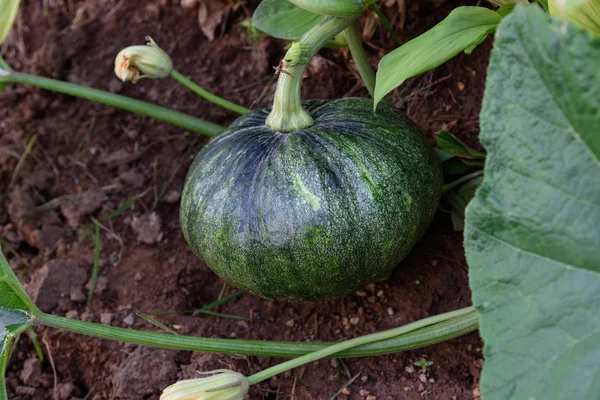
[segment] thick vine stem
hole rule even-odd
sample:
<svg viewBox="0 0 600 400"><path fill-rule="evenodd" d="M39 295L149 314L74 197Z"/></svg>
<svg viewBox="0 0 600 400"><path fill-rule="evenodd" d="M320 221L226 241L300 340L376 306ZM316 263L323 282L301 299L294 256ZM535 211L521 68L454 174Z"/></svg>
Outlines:
<svg viewBox="0 0 600 400"><path fill-rule="evenodd" d="M171 349L229 354L292 357L298 357L330 347L333 343L315 342L287 342L208 338L174 335L121 328L45 314L38 311L33 317L33 323L90 336L131 343ZM384 354L418 348L445 341L478 329L479 315L475 308L469 307L460 310L427 318L396 328L363 337L365 342L356 343L356 338L352 343L344 342L346 347L337 349L335 353L327 353L336 357L360 357ZM254 379L265 377L264 373ZM321 353L321 357L328 356Z"/></svg>
<svg viewBox="0 0 600 400"><path fill-rule="evenodd" d="M294 43L288 51L278 67L279 77L275 94L273 107L266 121L266 125L279 132L289 132L312 126L313 121L309 114L301 106L301 84L305 69L313 55L329 40L355 22L353 18L333 17L326 17L323 21L308 31L299 41Z"/></svg>

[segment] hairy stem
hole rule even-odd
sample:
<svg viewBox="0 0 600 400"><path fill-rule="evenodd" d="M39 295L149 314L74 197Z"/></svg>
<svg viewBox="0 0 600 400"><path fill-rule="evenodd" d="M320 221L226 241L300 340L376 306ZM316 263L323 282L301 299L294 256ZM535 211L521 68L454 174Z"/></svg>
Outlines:
<svg viewBox="0 0 600 400"><path fill-rule="evenodd" d="M373 96L375 85L375 74L369 63L365 52L355 23L346 28L344 32L353 58L358 71L366 86L371 96Z"/></svg>
<svg viewBox="0 0 600 400"><path fill-rule="evenodd" d="M247 340L206 338L185 336L179 336L121 328L65 318L42 313L36 314L33 322L43 325L81 334L113 340L171 349L232 354L268 356L293 357L303 356L329 347L333 343L315 342L308 343L300 342L253 341ZM358 357L389 353L422 347L441 342L473 331L478 328L479 314L470 306L458 312L441 315L423 320L398 328L393 332L389 331L381 332L379 336L367 335L371 338L357 344L356 339L348 345L347 342L343 342L347 347L340 348L334 353L326 353L338 357Z"/></svg>
<svg viewBox="0 0 600 400"><path fill-rule="evenodd" d="M246 114L250 111L246 108L226 100L208 91L195 83L177 71L173 69L170 74L171 77L201 97L221 107L240 114Z"/></svg>
<svg viewBox="0 0 600 400"><path fill-rule="evenodd" d="M159 106L134 99L124 96L70 83L37 76L19 73L0 73L0 86L4 83L16 83L25 84L60 93L82 98L151 117L188 130L207 136L215 136L223 130L223 127L195 117Z"/></svg>
<svg viewBox="0 0 600 400"><path fill-rule="evenodd" d="M307 32L299 41L294 43L286 54L279 67L280 73L275 94L273 107L266 121L266 125L279 132L288 132L309 127L313 124L312 118L303 108L301 104L301 84L306 67L313 56L326 42L345 29L354 22L354 18L326 17L325 19Z"/></svg>

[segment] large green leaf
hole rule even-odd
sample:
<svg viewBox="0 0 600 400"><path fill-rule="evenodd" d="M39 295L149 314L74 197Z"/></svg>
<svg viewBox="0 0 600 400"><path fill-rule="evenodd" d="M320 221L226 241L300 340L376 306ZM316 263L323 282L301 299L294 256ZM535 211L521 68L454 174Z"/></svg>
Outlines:
<svg viewBox="0 0 600 400"><path fill-rule="evenodd" d="M298 39L307 31L323 20L325 16L307 11L293 4L287 0L263 0L254 12L252 20L253 26L273 37L290 40Z"/></svg>
<svg viewBox="0 0 600 400"><path fill-rule="evenodd" d="M403 83L407 79L437 67L463 51L471 51L486 38L488 34L493 33L502 19L501 15L491 10L482 7L464 6L455 9L441 22L428 31L391 52L381 59L377 72L374 99L375 105L387 94Z"/></svg>
<svg viewBox="0 0 600 400"><path fill-rule="evenodd" d="M10 353L10 345L13 339L25 330L32 324L31 319L31 315L41 313L26 294L3 254L0 247L0 400L7 399L4 377Z"/></svg>
<svg viewBox="0 0 600 400"><path fill-rule="evenodd" d="M600 41L569 23L549 19L537 5L517 6L498 28L489 67L481 118L481 139L488 152L483 183L467 210L465 245L474 304L481 313L480 331L485 343L485 361L481 379L481 392L484 400L528 399L549 400L559 399L584 400L598 399L600 390Z"/></svg>

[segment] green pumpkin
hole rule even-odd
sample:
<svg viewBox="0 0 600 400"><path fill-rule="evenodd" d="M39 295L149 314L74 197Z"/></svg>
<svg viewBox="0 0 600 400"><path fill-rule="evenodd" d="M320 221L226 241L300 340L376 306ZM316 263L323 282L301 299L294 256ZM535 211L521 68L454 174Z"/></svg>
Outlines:
<svg viewBox="0 0 600 400"><path fill-rule="evenodd" d="M192 250L228 283L268 299L316 301L342 296L361 288L367 283L386 279L424 233L439 205L442 183L442 171L435 153L412 122L401 112L382 104L374 115L370 99L343 99L335 101L309 101L302 104L314 119L313 127L287 133L276 132L264 124L269 110L254 111L238 119L225 132L214 139L198 154L187 176L182 196L180 217L183 233Z"/></svg>

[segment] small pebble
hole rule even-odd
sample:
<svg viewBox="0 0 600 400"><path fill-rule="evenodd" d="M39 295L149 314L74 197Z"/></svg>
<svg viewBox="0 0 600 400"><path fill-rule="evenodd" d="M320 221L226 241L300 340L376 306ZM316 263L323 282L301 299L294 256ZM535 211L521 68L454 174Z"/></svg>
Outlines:
<svg viewBox="0 0 600 400"><path fill-rule="evenodd" d="M290 327L290 328L294 327L295 323L296 322L292 319L291 319L286 322L286 326Z"/></svg>
<svg viewBox="0 0 600 400"><path fill-rule="evenodd" d="M457 82L457 86L459 90L459 91L463 91L465 88L465 84L463 82L459 81Z"/></svg>
<svg viewBox="0 0 600 400"><path fill-rule="evenodd" d="M104 325L110 325L112 322L114 318L114 314L112 313L101 313L100 316L100 323Z"/></svg>
<svg viewBox="0 0 600 400"><path fill-rule="evenodd" d="M423 373L419 375L419 379L422 383L426 383L427 382L427 378L425 374L423 374Z"/></svg>
<svg viewBox="0 0 600 400"><path fill-rule="evenodd" d="M70 295L70 297L71 301L79 303L86 301L87 297L86 296L83 292L81 288L71 288Z"/></svg>
<svg viewBox="0 0 600 400"><path fill-rule="evenodd" d="M435 383L435 379L433 378L431 378L427 381L430 383Z"/></svg>
<svg viewBox="0 0 600 400"><path fill-rule="evenodd" d="M408 373L412 373L414 372L414 368L411 366L407 366L406 368L405 366L405 371Z"/></svg>
<svg viewBox="0 0 600 400"><path fill-rule="evenodd" d="M357 325L359 323L360 319L359 317L353 317L350 319L350 323L353 325Z"/></svg>
<svg viewBox="0 0 600 400"><path fill-rule="evenodd" d="M65 315L66 318L71 319L78 319L79 315L78 311L76 310L69 310Z"/></svg>
<svg viewBox="0 0 600 400"><path fill-rule="evenodd" d="M366 376L362 376L361 379L361 380L364 384L364 382L367 382L368 378L368 376L364 375Z"/></svg>
<svg viewBox="0 0 600 400"><path fill-rule="evenodd" d="M365 397L369 395L370 393L369 391L362 389L359 392L360 396Z"/></svg>
<svg viewBox="0 0 600 400"><path fill-rule="evenodd" d="M419 392L421 392L425 390L424 386L421 382L421 384L419 384L418 389Z"/></svg>
<svg viewBox="0 0 600 400"><path fill-rule="evenodd" d="M387 310L388 315L393 316L394 314L394 310L390 307L388 307Z"/></svg>
<svg viewBox="0 0 600 400"><path fill-rule="evenodd" d="M341 393L345 395L350 395L351 393L351 392L347 387L343 389Z"/></svg>
<svg viewBox="0 0 600 400"><path fill-rule="evenodd" d="M95 315L92 311L84 311L81 315L80 319L84 321L90 322L94 320L96 316Z"/></svg>
<svg viewBox="0 0 600 400"><path fill-rule="evenodd" d="M372 395L368 395L370 396L367 396L366 400L377 400L377 397Z"/></svg>
<svg viewBox="0 0 600 400"><path fill-rule="evenodd" d="M133 325L134 321L134 314L132 313L130 313L122 320L125 324L130 326Z"/></svg>
<svg viewBox="0 0 600 400"><path fill-rule="evenodd" d="M411 388L407 386L403 388L405 392L409 392L411 389Z"/></svg>

